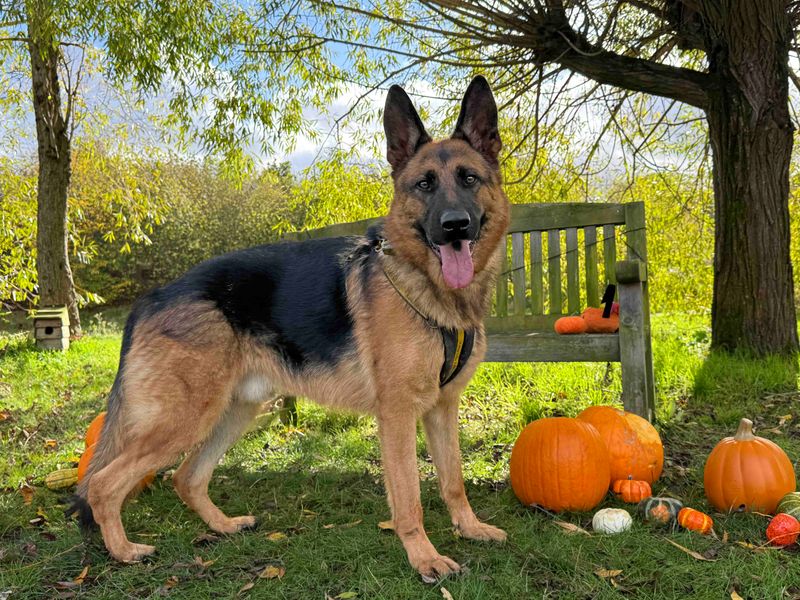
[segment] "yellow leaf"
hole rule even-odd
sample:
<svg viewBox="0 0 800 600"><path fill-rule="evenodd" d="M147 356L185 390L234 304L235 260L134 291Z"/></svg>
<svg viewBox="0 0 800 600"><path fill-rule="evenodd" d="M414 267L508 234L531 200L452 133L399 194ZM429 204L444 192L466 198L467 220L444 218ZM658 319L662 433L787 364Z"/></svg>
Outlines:
<svg viewBox="0 0 800 600"><path fill-rule="evenodd" d="M287 537L285 533L279 532L276 532L278 531L267 534L267 539L273 542L278 542L287 539Z"/></svg>
<svg viewBox="0 0 800 600"><path fill-rule="evenodd" d="M577 525L557 519L556 518L553 522L560 527L569 533L580 533L588 536L592 535L589 532Z"/></svg>
<svg viewBox="0 0 800 600"><path fill-rule="evenodd" d="M357 597L358 593L353 591L346 591L348 592L343 592L337 595L335 598L339 600L344 600L351 599Z"/></svg>
<svg viewBox="0 0 800 600"><path fill-rule="evenodd" d="M623 571L619 569L615 570L603 569L599 569L593 572L600 578L612 578L621 575Z"/></svg>
<svg viewBox="0 0 800 600"><path fill-rule="evenodd" d="M78 585L82 584L87 575L89 570L89 566L87 564L78 576L73 581Z"/></svg>
<svg viewBox="0 0 800 600"><path fill-rule="evenodd" d="M451 593L446 588L442 587L440 590L444 600L454 600L454 599Z"/></svg>
<svg viewBox="0 0 800 600"><path fill-rule="evenodd" d="M735 589L730 593L731 600L743 600L743 598L739 595Z"/></svg>
<svg viewBox="0 0 800 600"><path fill-rule="evenodd" d="M256 584L252 582L247 582L249 583L244 584L239 590L237 595L242 595L246 592L253 588Z"/></svg>
<svg viewBox="0 0 800 600"><path fill-rule="evenodd" d="M389 520L385 521L382 521L378 523L378 527L379 529L384 530L393 531L394 529L393 521Z"/></svg>
<svg viewBox="0 0 800 600"><path fill-rule="evenodd" d="M716 559L710 559L695 551L689 549L671 540L667 539L665 540L687 554L698 560L712 562L716 561Z"/></svg>
<svg viewBox="0 0 800 600"><path fill-rule="evenodd" d="M358 525L362 523L362 519L358 519L358 520L348 523L341 525L340 528L350 528Z"/></svg>
<svg viewBox="0 0 800 600"><path fill-rule="evenodd" d="M282 578L285 573L285 567L272 565L268 565L264 570L260 572L258 578L269 579Z"/></svg>
<svg viewBox="0 0 800 600"><path fill-rule="evenodd" d="M45 447L45 448L52 449L56 448L58 444L56 440L52 439L46 439L44 443Z"/></svg>

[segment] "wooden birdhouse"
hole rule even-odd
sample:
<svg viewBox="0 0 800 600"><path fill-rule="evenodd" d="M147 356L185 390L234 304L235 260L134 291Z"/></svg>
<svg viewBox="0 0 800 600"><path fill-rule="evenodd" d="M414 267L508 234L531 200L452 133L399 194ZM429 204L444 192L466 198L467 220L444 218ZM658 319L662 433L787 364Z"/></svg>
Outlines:
<svg viewBox="0 0 800 600"><path fill-rule="evenodd" d="M69 346L69 317L67 307L64 306L60 307L45 307L37 310L33 318L34 322L34 335L38 348L45 350L67 350Z"/></svg>

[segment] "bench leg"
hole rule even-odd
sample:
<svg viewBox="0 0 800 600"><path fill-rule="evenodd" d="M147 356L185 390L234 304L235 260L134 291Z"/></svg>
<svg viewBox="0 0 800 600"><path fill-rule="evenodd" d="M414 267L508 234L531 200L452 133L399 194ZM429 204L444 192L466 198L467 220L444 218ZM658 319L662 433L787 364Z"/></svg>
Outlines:
<svg viewBox="0 0 800 600"><path fill-rule="evenodd" d="M298 422L298 417L296 405L296 397L292 396L283 396L281 407L279 410L279 417L281 422L285 425L296 426Z"/></svg>
<svg viewBox="0 0 800 600"><path fill-rule="evenodd" d="M635 413L652 422L655 415L655 397L649 325L649 313L646 300L646 284L639 282L619 284L620 312L620 328L619 332L620 352L620 359L622 370L622 391L623 403L626 410Z"/></svg>

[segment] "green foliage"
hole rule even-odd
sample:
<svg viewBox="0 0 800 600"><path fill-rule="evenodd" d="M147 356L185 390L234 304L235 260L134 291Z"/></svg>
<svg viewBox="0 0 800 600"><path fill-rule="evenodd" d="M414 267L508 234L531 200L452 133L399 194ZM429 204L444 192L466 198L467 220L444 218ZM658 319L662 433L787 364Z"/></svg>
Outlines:
<svg viewBox="0 0 800 600"><path fill-rule="evenodd" d="M36 199L36 178L30 169L17 169L8 159L0 158L0 310L5 303L24 305L32 303L36 288L35 265Z"/></svg>

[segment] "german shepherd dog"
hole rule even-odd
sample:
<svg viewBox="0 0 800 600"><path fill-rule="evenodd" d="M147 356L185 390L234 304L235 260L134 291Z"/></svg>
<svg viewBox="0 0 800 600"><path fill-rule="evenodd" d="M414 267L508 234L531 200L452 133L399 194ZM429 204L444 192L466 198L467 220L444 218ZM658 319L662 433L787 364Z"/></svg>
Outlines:
<svg viewBox="0 0 800 600"><path fill-rule="evenodd" d="M421 417L439 478L441 494L462 538L503 541L506 532L478 520L465 496L457 431L459 397L485 353L484 322L500 263L500 249L509 223L509 204L502 188L497 155L501 149L495 100L485 79L477 76L466 90L454 134L448 139L432 142L407 94L397 85L388 90L384 116L388 161L392 168L394 198L383 226L361 236L267 245L235 252L203 262L178 279L138 300L124 328L119 368L109 395L107 417L87 473L78 488L75 508L84 524L98 523L109 554L121 562L137 561L154 552L154 547L128 541L121 519L121 508L145 475L185 457L173 478L176 494L216 532L231 533L255 525L254 516L227 517L209 498L208 485L217 462L269 400L279 394L300 395L332 407L370 413L377 419L387 493L394 526L412 566L425 577L440 577L459 570L459 564L435 550L423 527L416 449L416 423ZM455 352L448 350L453 331L462 332ZM442 365L449 354L452 365Z"/></svg>

